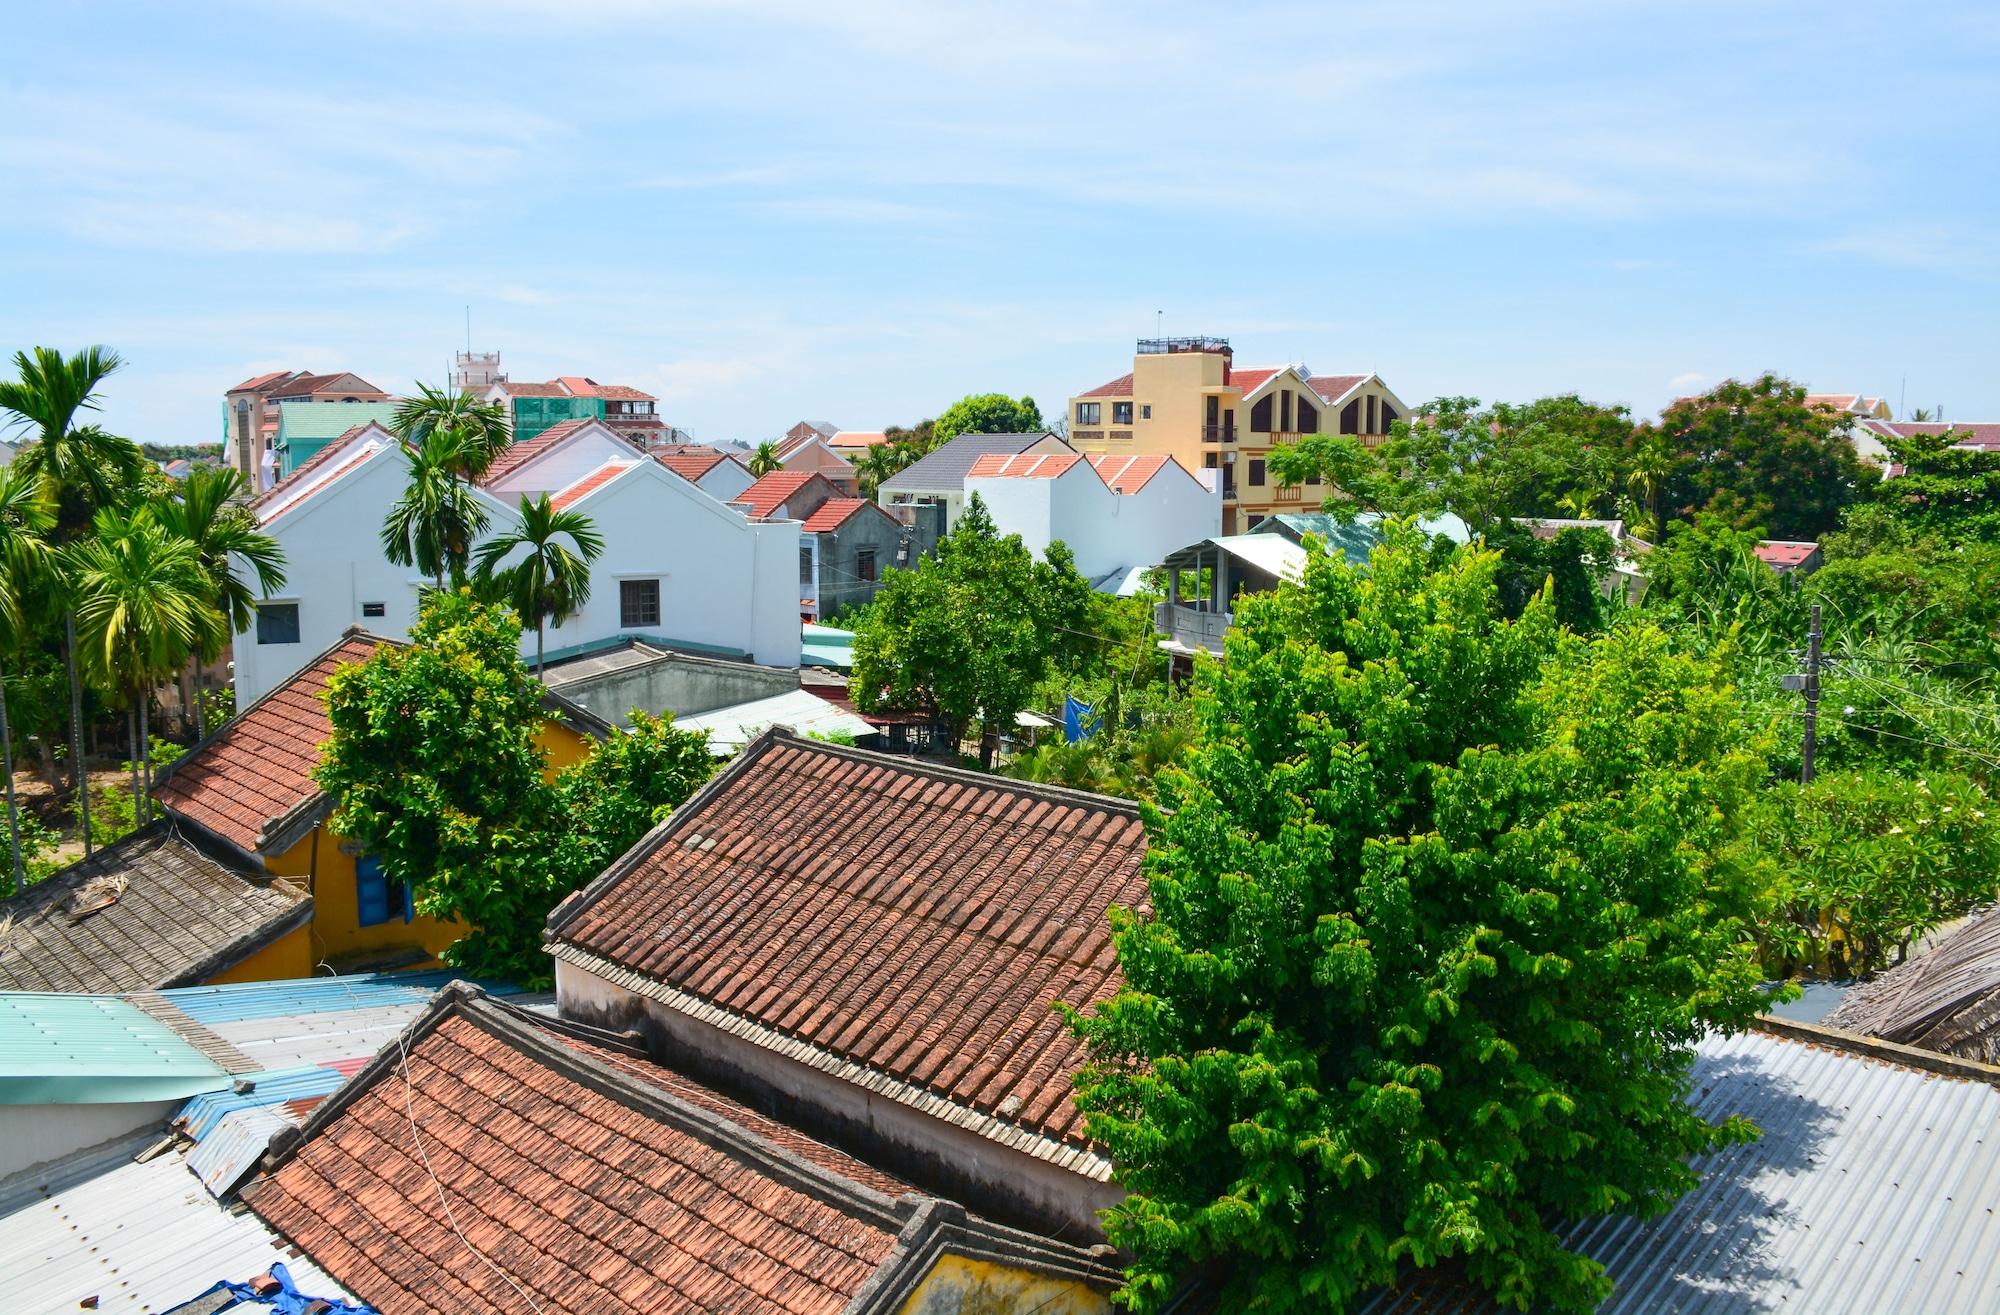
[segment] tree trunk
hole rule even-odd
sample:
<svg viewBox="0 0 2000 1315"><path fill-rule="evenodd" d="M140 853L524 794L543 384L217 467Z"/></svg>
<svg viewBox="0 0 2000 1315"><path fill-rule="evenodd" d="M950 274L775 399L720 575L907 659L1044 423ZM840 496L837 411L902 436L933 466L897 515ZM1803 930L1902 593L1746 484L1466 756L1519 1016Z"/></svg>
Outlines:
<svg viewBox="0 0 2000 1315"><path fill-rule="evenodd" d="M91 857L93 845L90 828L88 774L82 747L81 720L81 691L76 672L74 614L72 610L65 615L66 660L70 690L70 730L73 782L78 794L79 816L85 858Z"/></svg>
<svg viewBox="0 0 2000 1315"><path fill-rule="evenodd" d="M544 629L542 617L537 616L537 642L535 671L538 679L542 678L544 663Z"/></svg>
<svg viewBox="0 0 2000 1315"><path fill-rule="evenodd" d="M981 727L979 755L982 770L991 771L998 740L998 728L990 723L982 721Z"/></svg>
<svg viewBox="0 0 2000 1315"><path fill-rule="evenodd" d="M128 737L130 742L131 758L129 763L132 781L132 796L135 829L139 823L143 786L141 774L141 759L139 732L140 717L137 700L128 711Z"/></svg>
<svg viewBox="0 0 2000 1315"><path fill-rule="evenodd" d="M196 658L191 683L193 694L193 706L195 737L197 742L205 738L205 710L203 706L203 693L200 683L201 670L200 659Z"/></svg>
<svg viewBox="0 0 2000 1315"><path fill-rule="evenodd" d="M139 737L143 791L135 802L135 825L143 826L151 820L152 808L150 797L153 781L150 764L149 698L142 694L139 705Z"/></svg>
<svg viewBox="0 0 2000 1315"><path fill-rule="evenodd" d="M8 722L4 686L4 674L0 672L0 770L4 770L6 779L5 790L7 808L14 893L19 894L25 887L11 745L11 732Z"/></svg>

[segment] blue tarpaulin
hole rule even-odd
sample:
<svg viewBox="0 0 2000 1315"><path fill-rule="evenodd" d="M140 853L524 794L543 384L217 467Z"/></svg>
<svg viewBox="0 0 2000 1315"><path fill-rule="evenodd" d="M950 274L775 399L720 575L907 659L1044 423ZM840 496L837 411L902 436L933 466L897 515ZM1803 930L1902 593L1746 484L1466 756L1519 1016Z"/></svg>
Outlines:
<svg viewBox="0 0 2000 1315"><path fill-rule="evenodd" d="M249 1283L218 1282L189 1300L198 1301L215 1293L228 1292L233 1300L213 1308L219 1312L246 1306L273 1312L277 1315L304 1315L309 1305L323 1301L325 1315L380 1315L372 1306L327 1298L314 1298L298 1292L284 1263L276 1263L271 1266L270 1277L276 1281L278 1290L261 1294Z"/></svg>
<svg viewBox="0 0 2000 1315"><path fill-rule="evenodd" d="M1066 742L1074 744L1092 736L1101 728L1101 717L1091 705L1081 702L1073 696L1066 696L1062 714L1062 722Z"/></svg>

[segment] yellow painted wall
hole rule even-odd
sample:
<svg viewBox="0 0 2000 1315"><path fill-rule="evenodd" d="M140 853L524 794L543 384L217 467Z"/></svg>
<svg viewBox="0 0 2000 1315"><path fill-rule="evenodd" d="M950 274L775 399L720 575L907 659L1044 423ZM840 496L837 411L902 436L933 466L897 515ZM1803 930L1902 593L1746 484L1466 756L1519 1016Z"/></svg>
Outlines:
<svg viewBox="0 0 2000 1315"><path fill-rule="evenodd" d="M596 741L590 737L574 730L562 723L551 720L545 722L535 738L536 743L548 756L549 776L553 779L553 774L586 758L594 748Z"/></svg>
<svg viewBox="0 0 2000 1315"><path fill-rule="evenodd" d="M238 964L209 978L207 984L218 984L286 980L312 975L314 959L311 947L311 928L309 924L297 928L260 949Z"/></svg>
<svg viewBox="0 0 2000 1315"><path fill-rule="evenodd" d="M1105 1315L1112 1310L1109 1297L1073 1280L1059 1279L990 1262L948 1254L941 1256L899 1311L899 1315L1050 1315Z"/></svg>

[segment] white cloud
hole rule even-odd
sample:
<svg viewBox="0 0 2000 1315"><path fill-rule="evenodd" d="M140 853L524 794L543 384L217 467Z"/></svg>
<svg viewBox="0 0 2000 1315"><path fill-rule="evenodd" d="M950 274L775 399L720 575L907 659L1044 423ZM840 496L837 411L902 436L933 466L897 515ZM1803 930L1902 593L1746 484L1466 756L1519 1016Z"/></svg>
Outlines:
<svg viewBox="0 0 2000 1315"><path fill-rule="evenodd" d="M1669 381L1669 387L1678 394L1686 394L1698 390L1707 382L1708 378L1705 374L1698 372L1686 372L1674 376Z"/></svg>

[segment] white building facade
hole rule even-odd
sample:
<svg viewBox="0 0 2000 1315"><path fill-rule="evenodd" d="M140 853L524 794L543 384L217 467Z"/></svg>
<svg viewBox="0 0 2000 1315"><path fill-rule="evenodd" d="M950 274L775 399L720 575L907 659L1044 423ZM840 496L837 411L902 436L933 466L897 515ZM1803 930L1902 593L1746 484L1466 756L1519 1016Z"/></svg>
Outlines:
<svg viewBox="0 0 2000 1315"><path fill-rule="evenodd" d="M1191 472L1170 457L1155 455L1085 457L1074 453L1043 455L1030 452L1014 456L989 455L977 459L965 480L965 495L981 497L1001 534L1017 534L1036 555L1045 557L1049 544L1059 539L1071 550L1079 573L1101 583L1156 564L1184 544L1221 533L1222 495L1215 471Z"/></svg>

